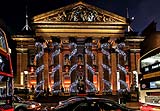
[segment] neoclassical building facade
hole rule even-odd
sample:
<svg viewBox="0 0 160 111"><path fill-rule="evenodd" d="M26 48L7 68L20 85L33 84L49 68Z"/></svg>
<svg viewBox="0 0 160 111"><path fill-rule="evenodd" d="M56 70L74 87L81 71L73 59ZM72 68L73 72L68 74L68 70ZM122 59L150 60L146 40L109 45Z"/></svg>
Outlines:
<svg viewBox="0 0 160 111"><path fill-rule="evenodd" d="M143 37L135 36L127 36L125 33L128 26L126 18L120 16L107 11L85 3L83 2L79 2L48 12L38 15L33 17L32 27L34 34L16 34L11 37L17 44L16 48L17 52L17 69L15 79L15 84L27 85L27 88L35 87L35 91L43 90L48 88L54 93L61 91L62 86L66 93L75 92L79 93L94 92L101 94L104 92L111 92L114 94L125 89L129 90L134 81L132 71L137 70L137 61L140 56L139 50L140 52L139 45L142 40L143 42ZM27 75L24 75L24 71L28 71Z"/></svg>

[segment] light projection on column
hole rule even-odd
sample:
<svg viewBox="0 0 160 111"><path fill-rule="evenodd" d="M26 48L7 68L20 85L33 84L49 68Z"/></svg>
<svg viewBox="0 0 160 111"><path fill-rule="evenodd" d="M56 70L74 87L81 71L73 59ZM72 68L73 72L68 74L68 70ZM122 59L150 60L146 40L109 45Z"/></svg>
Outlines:
<svg viewBox="0 0 160 111"><path fill-rule="evenodd" d="M91 51L86 48L85 49L85 53L91 56L92 60L94 59L94 55Z"/></svg>
<svg viewBox="0 0 160 111"><path fill-rule="evenodd" d="M52 45L52 47L55 47L57 49L53 51L52 54L52 60L51 61L53 65L54 56L55 57L60 54L60 50L61 52L60 48L60 44L57 42L53 42Z"/></svg>
<svg viewBox="0 0 160 111"><path fill-rule="evenodd" d="M53 48L55 46L59 46L59 43L57 42L53 42L52 44Z"/></svg>
<svg viewBox="0 0 160 111"><path fill-rule="evenodd" d="M78 64L74 64L70 69L69 71L69 75L71 78L71 74L73 71L74 70L77 68Z"/></svg>
<svg viewBox="0 0 160 111"><path fill-rule="evenodd" d="M55 90L56 87L60 86L61 82L62 81L58 81L58 82L53 83L52 90L53 93L57 93L61 91L59 90Z"/></svg>
<svg viewBox="0 0 160 111"><path fill-rule="evenodd" d="M53 80L55 76L55 73L60 69L61 65L53 62L55 62L55 59L59 59L55 57L57 57L57 55L58 57L61 51L61 46L60 48L61 43L60 45L61 41L60 38L56 37L52 37L52 48L53 46L52 51L51 60L52 58L51 63L51 65L55 67L52 68L51 77ZM60 86L61 82L61 80L57 81L54 81L53 86L52 84L52 88L51 88L53 93L57 93L61 91L60 90L58 86Z"/></svg>
<svg viewBox="0 0 160 111"><path fill-rule="evenodd" d="M122 80L119 80L120 84L124 86L124 88L119 89L119 92L123 92L127 90L128 88L128 86L126 82Z"/></svg>
<svg viewBox="0 0 160 111"><path fill-rule="evenodd" d="M76 81L74 82L70 85L69 91L70 89L70 92L78 92L77 88L78 80L74 80Z"/></svg>
<svg viewBox="0 0 160 111"><path fill-rule="evenodd" d="M69 61L71 58L72 57L77 53L77 49L74 49L71 53L70 57L69 55Z"/></svg>
<svg viewBox="0 0 160 111"><path fill-rule="evenodd" d="M40 90L40 88L44 83L46 81L42 80L36 85L35 90L35 92L38 93L36 97L38 97L43 91L44 90Z"/></svg>
<svg viewBox="0 0 160 111"><path fill-rule="evenodd" d="M52 58L53 58L58 55L60 54L60 48L58 49L52 53Z"/></svg>
<svg viewBox="0 0 160 111"><path fill-rule="evenodd" d="M125 43L120 40L120 41L118 39L119 42L116 48L115 49L116 52L118 53L119 55L123 56L125 62L126 61L126 53L123 50L124 47L125 47ZM118 90L120 93L123 92L127 90L128 86L127 83L124 80L121 80L122 79L118 80L119 83L121 84L121 86L120 89ZM117 64L117 66L120 71L123 72L126 76L127 72L126 70L125 67L124 67L119 63ZM119 56L118 56L119 57ZM118 58L119 59L119 58Z"/></svg>
<svg viewBox="0 0 160 111"><path fill-rule="evenodd" d="M116 52L118 52L118 54L122 55L124 57L124 61L126 61L126 54L122 49L124 46L125 48L125 43L119 43L115 49Z"/></svg>
<svg viewBox="0 0 160 111"><path fill-rule="evenodd" d="M101 49L102 53L106 55L108 59L109 61L110 59L110 53L107 51L103 49Z"/></svg>
<svg viewBox="0 0 160 111"><path fill-rule="evenodd" d="M87 69L93 74L95 74L95 71L94 70L90 65L86 64Z"/></svg>
<svg viewBox="0 0 160 111"><path fill-rule="evenodd" d="M102 64L102 67L107 70L110 75L111 73L111 69L108 65L104 64Z"/></svg>
<svg viewBox="0 0 160 111"><path fill-rule="evenodd" d="M36 61L42 57L44 53L44 48L42 43L38 42L36 42L35 45L35 47L40 47L41 49L41 51L40 52L36 54L35 59Z"/></svg>
<svg viewBox="0 0 160 111"><path fill-rule="evenodd" d="M103 90L105 91L103 92L112 92L111 86L111 82L104 79L101 80L103 81L105 85Z"/></svg>
<svg viewBox="0 0 160 111"><path fill-rule="evenodd" d="M108 60L110 60L110 55L109 50L110 44L108 43L104 43L102 44L101 45L101 52L105 55L107 56ZM105 50L106 49L108 50Z"/></svg>
<svg viewBox="0 0 160 111"><path fill-rule="evenodd" d="M93 44L91 43L85 43L85 48L86 46L85 51L85 53L90 56L91 56L92 60L94 59L94 53L93 55L92 50L91 52L88 48L93 46Z"/></svg>
<svg viewBox="0 0 160 111"><path fill-rule="evenodd" d="M125 47L125 43L123 42L120 43L116 46L120 49L124 47Z"/></svg>
<svg viewBox="0 0 160 111"><path fill-rule="evenodd" d="M42 65L38 67L35 72L36 72L36 76L37 75L44 70L44 65Z"/></svg>
<svg viewBox="0 0 160 111"><path fill-rule="evenodd" d="M69 56L69 61L77 52L77 44L75 43L70 43L69 45L71 49L73 46L73 49L70 55Z"/></svg>
<svg viewBox="0 0 160 111"><path fill-rule="evenodd" d="M127 72L125 68L126 67L121 66L123 65L118 64L118 68L125 74L127 74Z"/></svg>
<svg viewBox="0 0 160 111"><path fill-rule="evenodd" d="M35 45L35 47L41 48L41 51L36 54L35 59L37 63L37 60L41 58L44 54L44 45L42 43L38 42L36 42ZM40 80L39 84L38 82L35 89L36 94L37 93L38 93L36 97L38 97L43 91L44 90L39 90L42 88L40 88L44 83L45 81L44 80ZM44 68L44 65L43 64L37 68L36 71L36 76L42 72ZM39 87L40 89L38 89Z"/></svg>
<svg viewBox="0 0 160 111"><path fill-rule="evenodd" d="M52 69L52 73L51 77L54 77L55 72L58 70L59 70L60 66L61 65L58 65Z"/></svg>
<svg viewBox="0 0 160 111"><path fill-rule="evenodd" d="M92 46L95 46L91 43L85 43L86 48L87 47Z"/></svg>
<svg viewBox="0 0 160 111"><path fill-rule="evenodd" d="M96 92L96 88L94 84L90 81L87 79L85 80L88 86L86 92Z"/></svg>

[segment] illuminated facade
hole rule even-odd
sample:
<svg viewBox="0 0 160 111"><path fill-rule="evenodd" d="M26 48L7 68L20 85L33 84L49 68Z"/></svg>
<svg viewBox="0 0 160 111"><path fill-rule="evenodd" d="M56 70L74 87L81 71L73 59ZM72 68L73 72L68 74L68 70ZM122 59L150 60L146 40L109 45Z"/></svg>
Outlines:
<svg viewBox="0 0 160 111"><path fill-rule="evenodd" d="M77 92L81 93L90 92L97 92L101 94L104 92L112 92L112 94L115 94L123 89L129 89L132 83L132 71L137 70L136 62L140 56L139 51L139 44L144 38L137 36L126 36L125 31L127 27L126 18L117 15L112 13L82 2L77 3L73 4L45 13L38 15L33 18L33 26L35 34L31 34L13 35L12 37L17 43L17 79L16 83L20 84L21 73L26 69L30 72L27 76L27 84L30 89L32 85L38 90L50 88L54 92L59 92L63 85L65 92Z"/></svg>

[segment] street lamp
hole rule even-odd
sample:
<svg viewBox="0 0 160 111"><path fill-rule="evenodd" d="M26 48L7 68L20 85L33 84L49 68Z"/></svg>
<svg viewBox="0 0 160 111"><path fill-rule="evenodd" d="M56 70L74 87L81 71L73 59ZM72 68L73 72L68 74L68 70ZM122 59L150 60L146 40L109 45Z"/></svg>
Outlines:
<svg viewBox="0 0 160 111"><path fill-rule="evenodd" d="M24 83L26 90L27 88L27 84L28 80L27 75L28 75L28 71L25 70L24 73L24 81L25 85Z"/></svg>
<svg viewBox="0 0 160 111"><path fill-rule="evenodd" d="M24 74L27 75L28 73L28 71L24 71Z"/></svg>
<svg viewBox="0 0 160 111"><path fill-rule="evenodd" d="M27 92L28 94L27 88L27 84L28 80L27 76L28 74L28 70L27 72L25 69L24 74L25 80L24 78L25 82L24 80L25 85L24 83L25 87L25 88L26 100L27 98Z"/></svg>

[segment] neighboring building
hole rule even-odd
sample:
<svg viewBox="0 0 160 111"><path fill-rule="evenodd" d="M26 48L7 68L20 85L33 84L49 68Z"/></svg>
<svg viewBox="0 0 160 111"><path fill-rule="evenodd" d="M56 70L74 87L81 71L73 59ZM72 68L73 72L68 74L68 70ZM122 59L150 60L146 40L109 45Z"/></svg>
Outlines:
<svg viewBox="0 0 160 111"><path fill-rule="evenodd" d="M140 57L140 42L143 41L143 37L139 36L135 36L125 35L125 32L128 25L125 18L104 10L98 8L83 2L80 2L73 4L48 12L33 17L33 30L34 34L18 34L11 36L17 43L17 78L15 82L18 84L23 84L24 74L25 69L30 72L26 76L26 84L30 89L33 85L37 90L51 88L55 91L59 91L63 86L65 92L76 92L77 90L81 93L88 92L98 92L101 94L104 92L108 92L112 91L112 94L116 94L118 90L119 91L125 90L130 88L133 83L133 75L132 71L137 71L137 61Z"/></svg>
<svg viewBox="0 0 160 111"><path fill-rule="evenodd" d="M145 105L141 107L142 110L146 108L148 108L148 110L152 110L152 109L157 110L159 110L160 109L156 106L159 106L160 101L160 32L158 31L156 31L156 23L154 22L152 22L143 32L142 34L146 37L145 38L141 45L141 50L140 67L141 77L140 80L140 102ZM150 107L151 109L149 109Z"/></svg>

